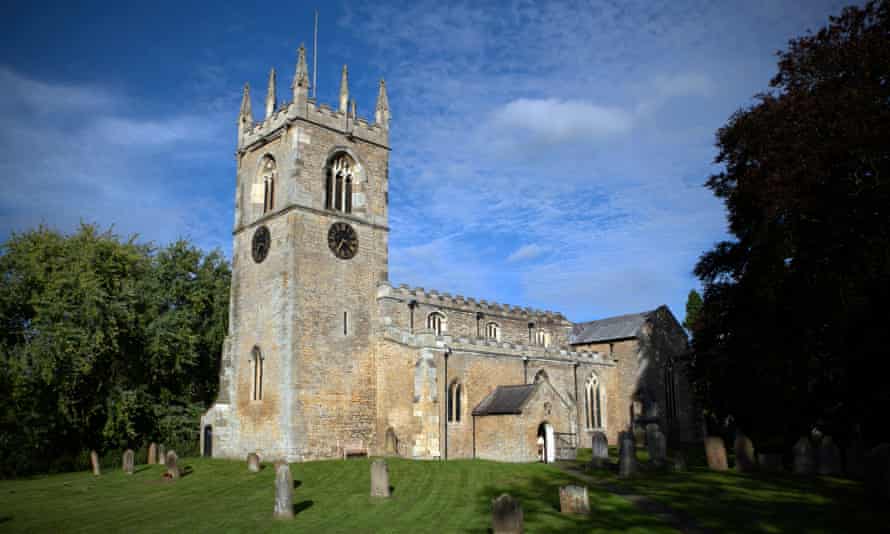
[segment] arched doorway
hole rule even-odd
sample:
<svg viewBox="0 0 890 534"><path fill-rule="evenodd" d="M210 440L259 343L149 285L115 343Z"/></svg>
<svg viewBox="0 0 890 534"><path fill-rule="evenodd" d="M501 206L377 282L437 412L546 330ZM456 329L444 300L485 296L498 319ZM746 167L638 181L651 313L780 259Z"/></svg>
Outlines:
<svg viewBox="0 0 890 534"><path fill-rule="evenodd" d="M537 441L539 449L539 460L545 463L551 463L555 461L555 439L553 426L546 422L542 422L539 426L537 434Z"/></svg>
<svg viewBox="0 0 890 534"><path fill-rule="evenodd" d="M212 426L207 424L204 428L203 452L203 456L208 457L212 457Z"/></svg>

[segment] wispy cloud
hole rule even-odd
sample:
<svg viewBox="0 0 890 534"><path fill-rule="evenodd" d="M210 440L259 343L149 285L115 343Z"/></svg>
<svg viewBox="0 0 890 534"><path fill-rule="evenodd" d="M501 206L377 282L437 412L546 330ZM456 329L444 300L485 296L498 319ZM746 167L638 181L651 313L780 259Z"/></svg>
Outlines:
<svg viewBox="0 0 890 534"><path fill-rule="evenodd" d="M584 144L604 138L627 133L631 129L633 120L630 114L619 108L600 106L587 102L576 100L562 100L554 98L538 99L520 98L507 103L493 113L493 124L501 135L527 135L537 144L551 145L567 143Z"/></svg>
<svg viewBox="0 0 890 534"><path fill-rule="evenodd" d="M547 248L534 243L531 244L523 245L511 253L507 258L507 262L515 262L534 259L540 256L546 252Z"/></svg>

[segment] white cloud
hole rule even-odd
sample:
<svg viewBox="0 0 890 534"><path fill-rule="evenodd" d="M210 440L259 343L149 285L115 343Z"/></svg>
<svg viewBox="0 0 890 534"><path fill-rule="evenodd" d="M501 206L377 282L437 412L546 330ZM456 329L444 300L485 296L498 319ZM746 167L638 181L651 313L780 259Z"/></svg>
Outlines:
<svg viewBox="0 0 890 534"><path fill-rule="evenodd" d="M493 113L493 125L508 132L528 135L536 142L550 145L565 143L586 143L626 133L631 130L633 121L631 115L620 108L596 105L588 102L576 100L563 100L554 98L540 99L519 98L508 103Z"/></svg>
<svg viewBox="0 0 890 534"><path fill-rule="evenodd" d="M532 244L522 245L507 257L507 262L515 262L533 259L540 256L545 253L548 249L533 242Z"/></svg>

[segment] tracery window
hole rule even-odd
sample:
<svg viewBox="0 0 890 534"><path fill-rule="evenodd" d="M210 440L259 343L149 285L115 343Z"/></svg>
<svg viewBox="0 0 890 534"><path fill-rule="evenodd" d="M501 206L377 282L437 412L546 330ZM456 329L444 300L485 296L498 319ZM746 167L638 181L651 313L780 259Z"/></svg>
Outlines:
<svg viewBox="0 0 890 534"><path fill-rule="evenodd" d="M442 313L438 312L433 312L428 315L427 320L427 328L431 330L438 336L442 335L445 330L445 317Z"/></svg>
<svg viewBox="0 0 890 534"><path fill-rule="evenodd" d="M333 158L326 170L325 187L325 208L346 213L351 213L352 209L352 193L354 181L355 163L350 156L344 153L340 153Z"/></svg>
<svg viewBox="0 0 890 534"><path fill-rule="evenodd" d="M458 423L461 421L462 399L463 392L462 389L462 385L456 380L451 383L449 388L447 400L447 421L450 423Z"/></svg>
<svg viewBox="0 0 890 534"><path fill-rule="evenodd" d="M252 400L262 400L263 396L263 365L264 359L259 347L254 347L251 353L251 368L253 381L252 386Z"/></svg>
<svg viewBox="0 0 890 534"><path fill-rule="evenodd" d="M270 156L266 156L261 166L261 175L263 183L263 212L264 214L274 209L275 189L276 164L274 159Z"/></svg>
<svg viewBox="0 0 890 534"><path fill-rule="evenodd" d="M589 429L601 429L605 428L605 423L604 419L605 409L604 405L605 395L604 389L597 376L594 373L587 382L585 390L585 399L586 427Z"/></svg>
<svg viewBox="0 0 890 534"><path fill-rule="evenodd" d="M486 337L490 339L500 340L500 329L498 324L493 322L489 322L486 327Z"/></svg>

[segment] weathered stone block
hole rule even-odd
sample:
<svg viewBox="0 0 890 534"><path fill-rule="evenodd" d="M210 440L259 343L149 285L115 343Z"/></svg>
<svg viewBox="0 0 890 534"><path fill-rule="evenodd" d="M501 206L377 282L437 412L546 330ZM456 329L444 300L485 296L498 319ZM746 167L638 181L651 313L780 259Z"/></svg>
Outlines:
<svg viewBox="0 0 890 534"><path fill-rule="evenodd" d="M277 519L292 519L294 515L293 510L293 478L290 469L289 464L285 462L279 462L275 464L276 473L275 484L275 499L273 517Z"/></svg>
<svg viewBox="0 0 890 534"><path fill-rule="evenodd" d="M718 436L707 436L704 441L705 450L709 469L717 471L724 471L728 470L728 464L725 446L722 438Z"/></svg>
<svg viewBox="0 0 890 534"><path fill-rule="evenodd" d="M178 466L178 457L174 449L167 452L165 460L166 474L164 475L168 478L175 480L179 478L181 474L180 470Z"/></svg>
<svg viewBox="0 0 890 534"><path fill-rule="evenodd" d="M822 475L833 476L840 475L842 471L841 464L840 450L831 437L826 435L822 439L819 444L818 453L818 474Z"/></svg>
<svg viewBox="0 0 890 534"><path fill-rule="evenodd" d="M619 477L624 478L630 478L638 472L638 465L636 455L636 444L633 433L625 431L619 434Z"/></svg>
<svg viewBox="0 0 890 534"><path fill-rule="evenodd" d="M569 485L567 486L561 486L559 490L560 508L561 512L567 514L582 514L586 515L590 514L590 508L589 503L588 490L586 486Z"/></svg>
<svg viewBox="0 0 890 534"><path fill-rule="evenodd" d="M666 436L660 431L657 425L649 425L647 428L647 449L651 462L657 466L661 466L666 462L667 448Z"/></svg>
<svg viewBox="0 0 890 534"><path fill-rule="evenodd" d="M248 454L247 459L247 463L248 471L256 473L260 471L260 460L258 455L254 452Z"/></svg>
<svg viewBox="0 0 890 534"><path fill-rule="evenodd" d="M757 465L754 446L752 441L745 435L741 431L737 431L734 443L735 465L736 470L742 472L751 472L756 470Z"/></svg>
<svg viewBox="0 0 890 534"><path fill-rule="evenodd" d="M122 467L123 471L127 474L133 474L134 470L134 452L132 449L128 449L123 453L122 463Z"/></svg>
<svg viewBox="0 0 890 534"><path fill-rule="evenodd" d="M101 469L99 463L99 458L97 452L94 450L90 452L90 458L92 471L93 475L97 476L101 475Z"/></svg>
<svg viewBox="0 0 890 534"><path fill-rule="evenodd" d="M805 436L800 438L793 448L793 470L794 474L803 475L810 475L814 473L816 460L813 447L809 437Z"/></svg>
<svg viewBox="0 0 890 534"><path fill-rule="evenodd" d="M492 501L492 528L493 534L521 534L524 530L524 524L523 511L520 502L507 494L503 494Z"/></svg>
<svg viewBox="0 0 890 534"><path fill-rule="evenodd" d="M390 488L388 466L385 460L379 459L373 461L371 467L371 497L390 497Z"/></svg>
<svg viewBox="0 0 890 534"><path fill-rule="evenodd" d="M147 464L152 465L156 464L158 456L157 455L157 443L151 442L148 447Z"/></svg>
<svg viewBox="0 0 890 534"><path fill-rule="evenodd" d="M608 441L605 433L601 431L596 431L592 433L592 454L591 465L598 468L607 465L609 461Z"/></svg>

